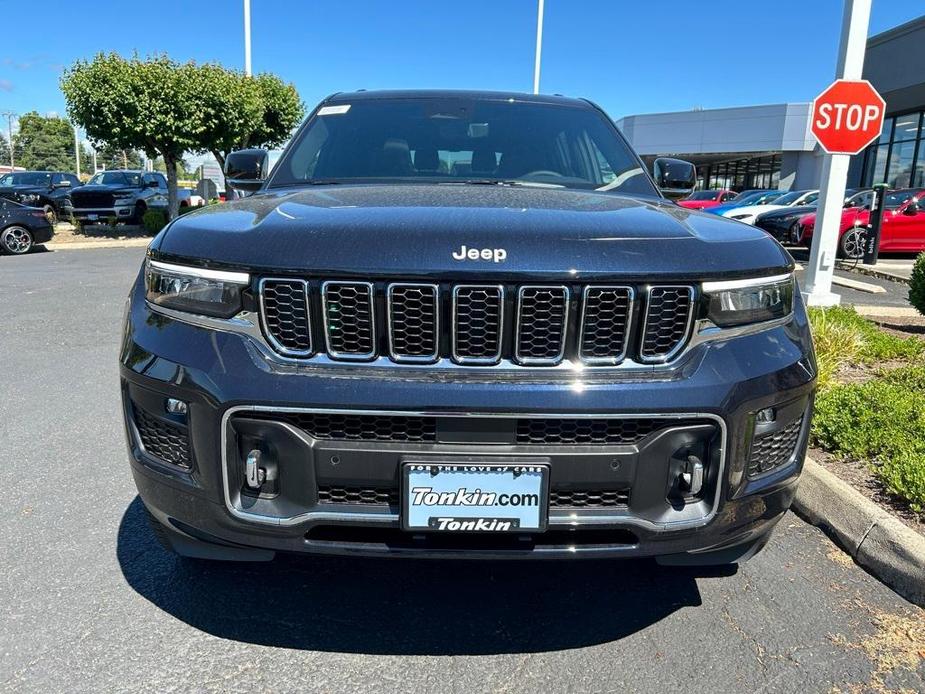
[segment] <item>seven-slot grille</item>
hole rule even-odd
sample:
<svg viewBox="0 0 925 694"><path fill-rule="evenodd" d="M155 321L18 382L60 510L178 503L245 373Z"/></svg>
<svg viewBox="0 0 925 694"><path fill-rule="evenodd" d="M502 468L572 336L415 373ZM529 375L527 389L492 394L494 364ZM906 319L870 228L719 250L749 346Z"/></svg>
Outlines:
<svg viewBox="0 0 925 694"><path fill-rule="evenodd" d="M644 363L665 363L679 354L689 339L697 304L695 290L691 285L653 285L638 294L633 286L598 284L579 286L560 285L440 284L401 282L376 284L360 281L310 281L290 278L264 278L259 284L262 327L272 348L287 357L306 358L322 350L333 360L371 360L386 354L397 362L433 363L445 357L464 365L495 365L506 359L525 366L554 366L571 357L592 366L618 365L628 358Z"/></svg>

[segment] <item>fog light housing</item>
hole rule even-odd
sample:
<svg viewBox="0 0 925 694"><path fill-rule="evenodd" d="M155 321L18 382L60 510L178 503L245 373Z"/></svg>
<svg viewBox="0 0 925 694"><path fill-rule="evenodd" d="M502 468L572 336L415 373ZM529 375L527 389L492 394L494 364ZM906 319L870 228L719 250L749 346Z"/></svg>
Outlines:
<svg viewBox="0 0 925 694"><path fill-rule="evenodd" d="M166 400L165 407L166 411L170 414L181 415L186 415L188 411L188 404L184 401L174 398L169 398Z"/></svg>
<svg viewBox="0 0 925 694"><path fill-rule="evenodd" d="M756 414L756 422L760 424L771 423L776 422L776 411L772 406L758 411Z"/></svg>

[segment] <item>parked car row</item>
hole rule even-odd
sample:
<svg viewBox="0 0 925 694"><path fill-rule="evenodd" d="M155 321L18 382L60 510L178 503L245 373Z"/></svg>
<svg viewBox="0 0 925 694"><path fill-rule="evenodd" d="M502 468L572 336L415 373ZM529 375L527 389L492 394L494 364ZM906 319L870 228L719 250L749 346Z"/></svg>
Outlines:
<svg viewBox="0 0 925 694"><path fill-rule="evenodd" d="M700 209L759 227L782 243L797 246L809 246L814 232L817 205L820 194L819 190L779 191L744 191L725 203L716 202L731 192L726 190L697 191L679 204L690 209ZM911 188L887 192L879 249L884 252L925 252L925 189ZM837 251L839 257L854 259L862 257L865 230L870 220L870 209L874 194L871 189L848 188L844 200Z"/></svg>

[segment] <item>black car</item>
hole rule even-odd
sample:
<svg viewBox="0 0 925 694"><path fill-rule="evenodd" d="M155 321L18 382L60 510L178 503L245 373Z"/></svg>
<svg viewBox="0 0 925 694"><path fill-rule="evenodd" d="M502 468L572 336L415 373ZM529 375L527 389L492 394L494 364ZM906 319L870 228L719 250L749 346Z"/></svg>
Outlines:
<svg viewBox="0 0 925 694"><path fill-rule="evenodd" d="M783 208L761 214L756 218L755 226L762 229L782 243L796 245L800 243L802 232L798 221L806 215L817 212L817 204ZM872 189L847 188L844 200L843 208L860 208L869 207L872 201L873 193Z"/></svg>
<svg viewBox="0 0 925 694"><path fill-rule="evenodd" d="M0 253L18 255L22 255L29 252L36 244L40 244L50 241L55 233L53 227L42 208L25 206L4 198L0 198Z"/></svg>
<svg viewBox="0 0 925 694"><path fill-rule="evenodd" d="M80 222L109 222L140 224L145 212L149 210L160 210L166 212L168 208L168 194L166 177L162 173L131 170L110 170L96 173L82 188L71 195L73 217Z"/></svg>
<svg viewBox="0 0 925 694"><path fill-rule="evenodd" d="M70 192L82 185L76 175L66 172L32 171L18 171L0 175L0 197L29 206L42 208L53 225L58 219L70 216Z"/></svg>
<svg viewBox="0 0 925 694"><path fill-rule="evenodd" d="M654 180L604 112L587 100L511 93L409 91L340 93L316 107L268 176L267 152L246 149L228 156L225 173L236 189L252 196L178 217L153 240L130 294L120 358L123 410L132 474L158 537L183 556L264 561L278 552L485 557L656 557L663 564L714 564L743 561L760 549L792 501L807 442L817 373L808 324L789 255L762 231L733 221L680 208L666 198L690 194L697 174L687 161L657 159Z"/></svg>

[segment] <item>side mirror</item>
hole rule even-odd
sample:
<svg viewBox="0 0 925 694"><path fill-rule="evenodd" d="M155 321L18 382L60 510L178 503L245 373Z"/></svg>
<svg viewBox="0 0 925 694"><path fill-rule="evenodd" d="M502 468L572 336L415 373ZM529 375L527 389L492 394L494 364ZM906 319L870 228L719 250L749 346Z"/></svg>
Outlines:
<svg viewBox="0 0 925 694"><path fill-rule="evenodd" d="M904 208L903 213L904 215L913 216L917 215L920 209L917 202L911 202Z"/></svg>
<svg viewBox="0 0 925 694"><path fill-rule="evenodd" d="M689 162L672 158L657 158L653 165L653 175L656 185L665 197L671 199L678 199L686 197L691 194L696 186L696 167Z"/></svg>
<svg viewBox="0 0 925 694"><path fill-rule="evenodd" d="M53 189L70 187L71 185L70 181L66 180L65 180L52 184Z"/></svg>
<svg viewBox="0 0 925 694"><path fill-rule="evenodd" d="M245 149L231 152L226 158L224 168L224 173L228 186L235 190L245 192L254 192L260 189L265 182L269 167L268 154L266 150L258 149Z"/></svg>
<svg viewBox="0 0 925 694"><path fill-rule="evenodd" d="M151 180L151 181L146 182L145 187L150 188L158 188L160 183L156 180Z"/></svg>

